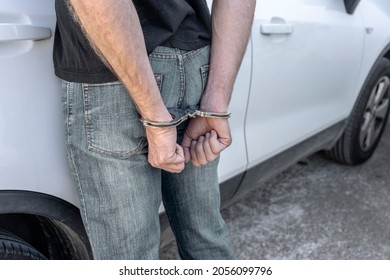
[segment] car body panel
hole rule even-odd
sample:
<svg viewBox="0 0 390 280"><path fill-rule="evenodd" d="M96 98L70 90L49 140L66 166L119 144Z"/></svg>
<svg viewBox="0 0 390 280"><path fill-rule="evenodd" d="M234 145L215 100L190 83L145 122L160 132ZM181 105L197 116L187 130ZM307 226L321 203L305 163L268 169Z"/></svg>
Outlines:
<svg viewBox="0 0 390 280"><path fill-rule="evenodd" d="M357 85L357 89L361 89L371 69L378 58L384 55L383 51L389 52L390 45L390 1L386 0L364 0L366 1L361 1L358 7L361 11L365 30L366 33L364 51L362 62L361 70ZM390 58L389 53L387 58Z"/></svg>
<svg viewBox="0 0 390 280"><path fill-rule="evenodd" d="M77 205L77 198L66 164L65 145L60 88L60 82L54 75L52 57L53 38L56 20L53 0L22 0L18 1L10 0L1 0L0 11L0 26L9 25L22 25L43 27L51 29L51 38L44 40L26 40L0 41L0 68L2 89L0 95L0 189L33 191L51 195L62 199Z"/></svg>
<svg viewBox="0 0 390 280"><path fill-rule="evenodd" d="M246 127L246 134L249 163L249 168L314 135L347 117L357 95L355 85L359 72L363 50L364 34L362 19L357 9L353 16L347 14L343 2L339 1L320 0L316 1L300 0L264 0L258 2L252 33L253 51L253 58L252 87L248 109ZM273 24L277 26L291 26L292 31L287 34L265 34L261 31L264 25Z"/></svg>

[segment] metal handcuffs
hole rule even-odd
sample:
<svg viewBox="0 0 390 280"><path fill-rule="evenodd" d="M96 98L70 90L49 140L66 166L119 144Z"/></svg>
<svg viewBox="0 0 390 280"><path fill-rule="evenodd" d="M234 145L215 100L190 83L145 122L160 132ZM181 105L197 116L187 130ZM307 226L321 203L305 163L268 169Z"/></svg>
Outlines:
<svg viewBox="0 0 390 280"><path fill-rule="evenodd" d="M214 118L227 119L231 117L231 113L223 113L207 112L199 110L198 106L190 106L186 109L172 108L168 108L168 110L171 115L173 119L168 122L163 122L153 121L142 118L140 118L141 123L145 126L151 127L164 128L176 127L188 119L197 117Z"/></svg>

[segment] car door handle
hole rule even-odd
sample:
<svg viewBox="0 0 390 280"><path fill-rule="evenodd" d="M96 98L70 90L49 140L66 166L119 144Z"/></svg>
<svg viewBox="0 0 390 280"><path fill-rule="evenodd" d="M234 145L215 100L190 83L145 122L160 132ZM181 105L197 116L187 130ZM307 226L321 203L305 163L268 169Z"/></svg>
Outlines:
<svg viewBox="0 0 390 280"><path fill-rule="evenodd" d="M47 39L51 37L51 32L50 28L38 26L30 25L8 24L0 24L0 42L12 41L27 40L42 40Z"/></svg>
<svg viewBox="0 0 390 280"><path fill-rule="evenodd" d="M267 35L278 34L291 34L293 31L293 27L291 24L285 23L263 23L265 24L261 24L260 29L261 34Z"/></svg>

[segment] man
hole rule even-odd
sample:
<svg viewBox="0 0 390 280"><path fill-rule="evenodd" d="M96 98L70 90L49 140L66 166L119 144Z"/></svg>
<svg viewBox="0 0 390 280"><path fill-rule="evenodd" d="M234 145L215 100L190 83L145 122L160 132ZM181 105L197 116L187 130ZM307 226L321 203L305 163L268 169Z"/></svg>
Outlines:
<svg viewBox="0 0 390 280"><path fill-rule="evenodd" d="M232 259L234 255L226 226L219 212L220 202L217 172L218 156L231 142L227 111L233 86L249 36L256 0L213 0L212 21L205 0L68 0L56 0L57 22L54 56L56 75L64 80L63 87L68 157L74 180L79 192L82 218L96 259L158 259L160 238L158 210L162 200L177 241L180 255L184 259ZM188 113L194 115L198 116L176 127L174 121Z"/></svg>

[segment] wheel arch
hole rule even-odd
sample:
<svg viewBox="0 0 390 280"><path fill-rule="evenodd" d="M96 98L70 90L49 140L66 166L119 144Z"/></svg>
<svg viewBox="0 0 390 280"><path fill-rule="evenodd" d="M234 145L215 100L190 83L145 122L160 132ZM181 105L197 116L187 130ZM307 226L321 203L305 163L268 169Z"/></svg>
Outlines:
<svg viewBox="0 0 390 280"><path fill-rule="evenodd" d="M363 93L363 91L369 81L371 73L372 73L375 68L380 62L380 60L383 58L388 58L386 59L390 60L390 41L378 56L376 59L369 69L368 73L363 82L358 90L358 92L359 92L351 110L349 115L351 114L353 109L356 105L357 102L359 98Z"/></svg>
<svg viewBox="0 0 390 280"><path fill-rule="evenodd" d="M384 57L390 60L390 42L389 44L383 52L383 57Z"/></svg>
<svg viewBox="0 0 390 280"><path fill-rule="evenodd" d="M88 239L81 218L79 210L77 207L59 198L50 195L37 192L18 190L0 190L0 226L32 241L36 238L40 238L42 243L43 237L47 239L41 246L55 246L49 243L56 242L57 245L69 246L66 253L62 254L60 247L51 257L55 259L66 258L91 258L92 256ZM55 251L56 248L49 248L48 251Z"/></svg>

